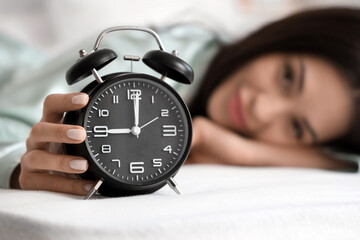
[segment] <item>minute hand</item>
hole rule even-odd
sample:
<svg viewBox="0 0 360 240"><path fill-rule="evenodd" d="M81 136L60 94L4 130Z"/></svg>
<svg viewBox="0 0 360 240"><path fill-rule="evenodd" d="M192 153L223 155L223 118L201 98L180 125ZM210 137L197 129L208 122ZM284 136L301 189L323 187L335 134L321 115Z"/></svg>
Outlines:
<svg viewBox="0 0 360 240"><path fill-rule="evenodd" d="M136 94L135 96L134 103L134 110L135 126L138 126L139 122L139 102L140 98L139 100L139 95Z"/></svg>

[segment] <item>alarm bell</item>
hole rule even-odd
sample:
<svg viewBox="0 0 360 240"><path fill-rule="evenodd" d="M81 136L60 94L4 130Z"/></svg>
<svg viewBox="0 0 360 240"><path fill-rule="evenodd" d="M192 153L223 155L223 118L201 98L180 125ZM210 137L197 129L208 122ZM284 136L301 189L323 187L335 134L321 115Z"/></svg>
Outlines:
<svg viewBox="0 0 360 240"><path fill-rule="evenodd" d="M109 28L103 31L99 36L92 51L88 54L83 50L80 51L80 59L73 65L69 69L66 73L66 80L69 85L76 83L93 74L100 84L102 82L101 77L100 78L96 71L102 68L117 58L117 54L113 50L105 48L103 49L98 49L100 42L104 35L112 31L129 30L135 30L147 32L153 36L159 45L160 50L152 50L146 53L142 59L145 64L163 76L162 79L166 77L170 78L181 83L190 84L192 83L194 76L192 69L188 64L176 56L176 51L173 51L173 54L166 52L157 34L150 29L137 27L116 27L112 28Z"/></svg>

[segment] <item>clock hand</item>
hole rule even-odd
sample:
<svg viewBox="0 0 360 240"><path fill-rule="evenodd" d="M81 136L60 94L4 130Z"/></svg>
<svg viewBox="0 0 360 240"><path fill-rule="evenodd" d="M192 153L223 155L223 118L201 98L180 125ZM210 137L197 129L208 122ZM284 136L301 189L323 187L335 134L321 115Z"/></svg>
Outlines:
<svg viewBox="0 0 360 240"><path fill-rule="evenodd" d="M134 122L135 126L131 129L135 130L131 132L134 134L138 139L140 132L140 130L138 126L139 122L139 94L136 92L134 96Z"/></svg>
<svg viewBox="0 0 360 240"><path fill-rule="evenodd" d="M114 134L123 134L130 133L131 131L131 129L125 128L121 129L111 129L107 130L107 133Z"/></svg>
<svg viewBox="0 0 360 240"><path fill-rule="evenodd" d="M136 92L134 100L134 112L135 122L135 126L138 126L139 122L139 96Z"/></svg>
<svg viewBox="0 0 360 240"><path fill-rule="evenodd" d="M153 119L142 126L139 128L141 129L151 123L158 119L158 117L157 117Z"/></svg>
<svg viewBox="0 0 360 240"><path fill-rule="evenodd" d="M142 128L148 125L158 119L158 117L157 117L153 119L142 126L141 127L135 126L130 130L131 133L136 136L137 136L138 138ZM125 133L124 131L126 130L126 134L127 132L128 134L129 129L119 129L119 130L123 131L120 133ZM113 129L116 130L117 130L117 129ZM108 131L110 131L109 129Z"/></svg>

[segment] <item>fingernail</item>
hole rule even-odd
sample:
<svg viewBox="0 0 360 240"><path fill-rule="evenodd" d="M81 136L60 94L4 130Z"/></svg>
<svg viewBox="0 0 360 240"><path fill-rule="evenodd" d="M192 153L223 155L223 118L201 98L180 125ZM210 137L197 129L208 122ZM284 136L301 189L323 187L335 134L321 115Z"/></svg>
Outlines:
<svg viewBox="0 0 360 240"><path fill-rule="evenodd" d="M70 162L70 166L72 169L79 170L86 170L87 168L87 160L71 160Z"/></svg>
<svg viewBox="0 0 360 240"><path fill-rule="evenodd" d="M77 140L81 140L85 139L86 135L84 131L81 129L71 129L67 131L67 135L70 139Z"/></svg>
<svg viewBox="0 0 360 240"><path fill-rule="evenodd" d="M87 192L92 188L92 184L85 184L84 187L85 191L87 191Z"/></svg>
<svg viewBox="0 0 360 240"><path fill-rule="evenodd" d="M88 96L84 94L79 94L81 95L77 95L73 97L72 98L72 103L76 105L83 105L87 104L88 98Z"/></svg>

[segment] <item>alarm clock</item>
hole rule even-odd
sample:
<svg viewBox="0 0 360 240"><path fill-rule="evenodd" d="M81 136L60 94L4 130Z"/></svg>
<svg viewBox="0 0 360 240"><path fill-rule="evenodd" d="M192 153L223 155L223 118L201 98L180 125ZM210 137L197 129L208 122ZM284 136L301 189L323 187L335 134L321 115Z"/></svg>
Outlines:
<svg viewBox="0 0 360 240"><path fill-rule="evenodd" d="M83 126L87 133L85 141L80 144L64 144L65 154L81 156L89 161L89 169L79 177L86 179L95 180L96 184L91 188L86 198L88 199L97 192L106 196L122 196L152 193L167 184L179 195L180 191L173 178L189 154L192 137L192 124L188 108L177 92L163 80L167 77L181 83L188 84L192 83L194 76L192 68L184 61L177 57L177 51L167 53L158 35L152 30L147 28L128 26L121 26L105 29L98 37L92 50L89 54L84 50L80 50L80 59L66 71L66 80L69 85L76 83L91 75L95 79L81 91L89 94L89 102L83 109L66 113L63 123ZM117 54L112 49L98 48L102 39L107 33L124 30L140 31L153 35L160 49L149 51L142 57L142 61L149 67L161 74L161 79L148 74L131 72L118 72L100 76L98 71L117 58ZM123 60L132 62L141 60L140 56L123 55Z"/></svg>

